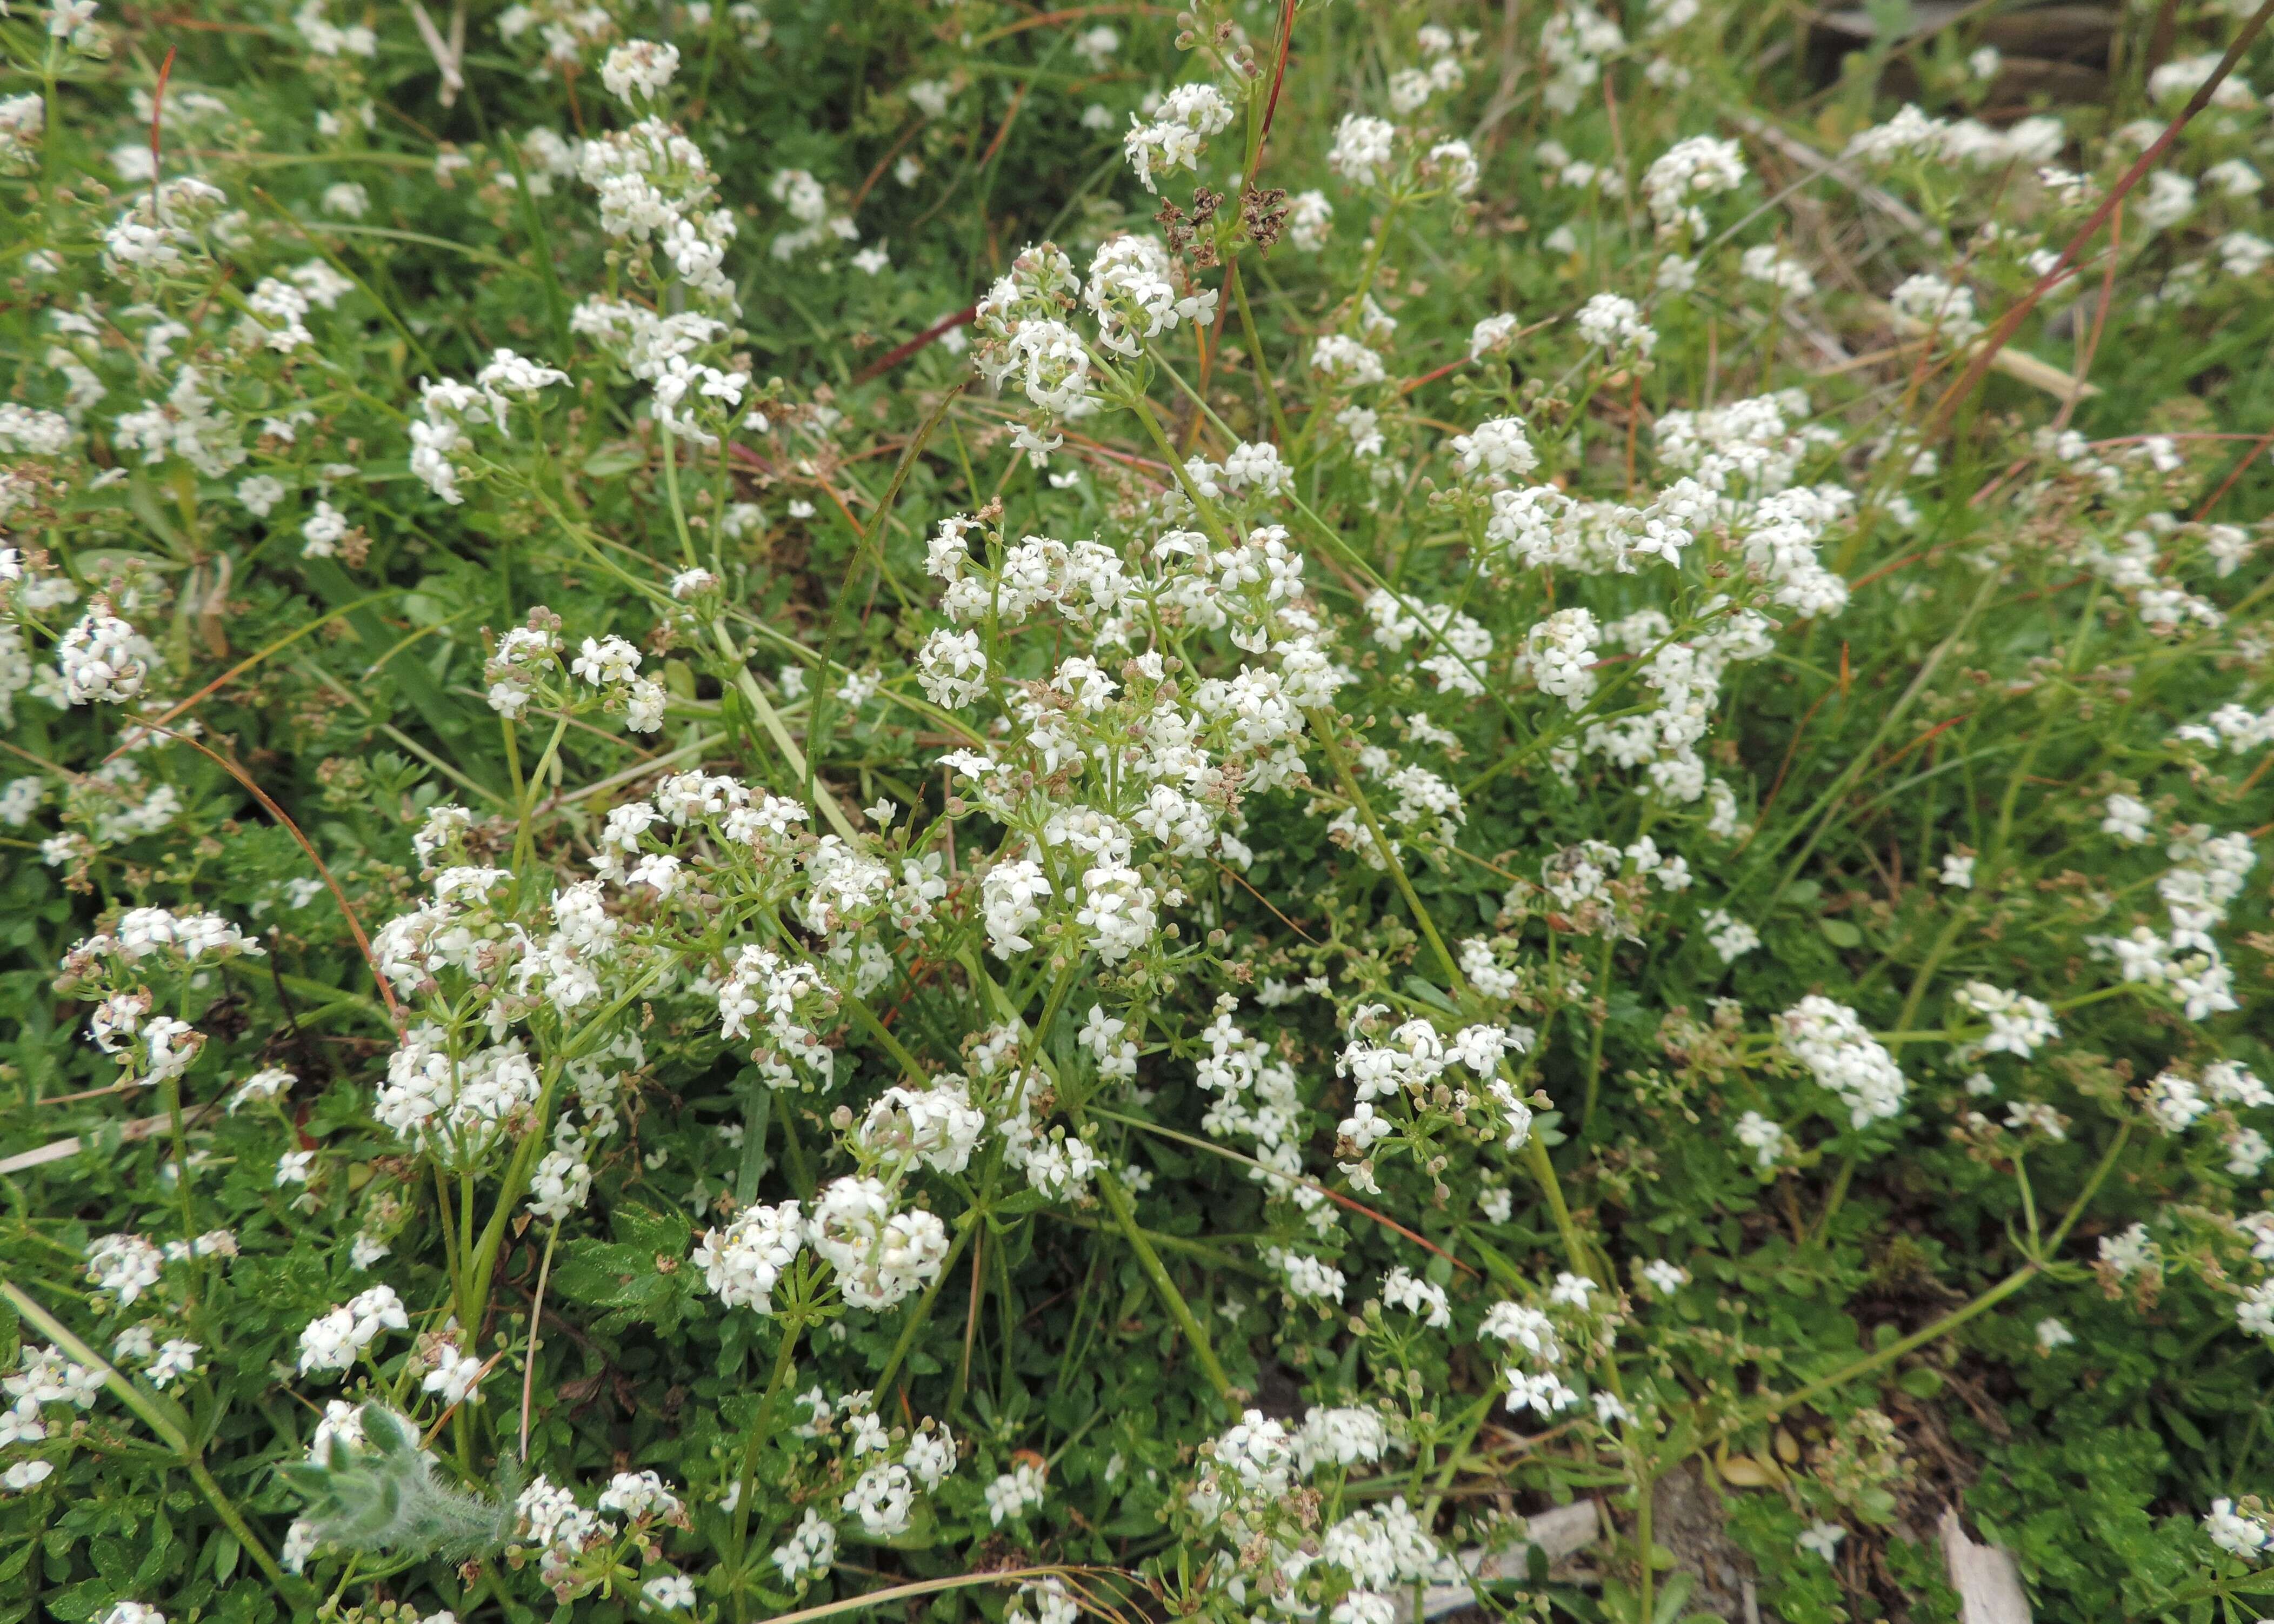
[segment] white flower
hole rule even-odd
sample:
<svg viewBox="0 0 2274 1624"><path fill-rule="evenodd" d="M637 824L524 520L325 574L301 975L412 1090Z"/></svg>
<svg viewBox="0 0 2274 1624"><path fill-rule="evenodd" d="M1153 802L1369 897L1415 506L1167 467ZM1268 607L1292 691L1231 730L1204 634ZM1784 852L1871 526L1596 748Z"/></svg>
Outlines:
<svg viewBox="0 0 2274 1624"><path fill-rule="evenodd" d="M1988 1037L1967 1047L1968 1056L2006 1052L2025 1059L2058 1037L2060 1031L2049 1005L2036 998L1973 980L1962 986L1954 1001L1987 1017L1991 1029Z"/></svg>
<svg viewBox="0 0 2274 1624"><path fill-rule="evenodd" d="M1743 182L1747 173L1738 141L1698 135L1678 142L1652 164L1641 184L1645 199L1662 235L1686 226L1701 235L1705 228L1704 217L1695 206L1699 199L1734 189Z"/></svg>
<svg viewBox="0 0 2274 1624"><path fill-rule="evenodd" d="M279 1097L296 1085L299 1079L293 1072L280 1067L267 1067L256 1071L243 1083L230 1097L226 1109L231 1115L246 1103L264 1102Z"/></svg>
<svg viewBox="0 0 2274 1624"><path fill-rule="evenodd" d="M595 1502L597 1510L615 1513L633 1520L645 1516L668 1520L679 1516L684 1509L681 1502L654 1470L616 1472Z"/></svg>
<svg viewBox="0 0 2274 1624"><path fill-rule="evenodd" d="M1736 1124L1736 1136L1740 1143L1755 1153L1757 1165L1764 1169L1773 1167L1783 1153L1787 1138L1781 1124L1753 1111L1746 1111Z"/></svg>
<svg viewBox="0 0 2274 1624"><path fill-rule="evenodd" d="M2077 1338L2058 1318L2047 1317L2037 1322L2034 1331L2035 1339L2041 1352L2049 1354L2057 1349L2074 1343Z"/></svg>
<svg viewBox="0 0 2274 1624"><path fill-rule="evenodd" d="M2135 846L2144 844L2150 838L2153 815L2147 806L2132 796L2112 793L2104 803L2105 816L2100 825L2102 831L2127 845Z"/></svg>
<svg viewBox="0 0 2274 1624"><path fill-rule="evenodd" d="M2098 1244L2100 1260L2117 1279L2123 1279L2143 1271L2153 1272L2161 1267L2160 1251L2143 1223L2135 1222L2118 1235L2103 1237Z"/></svg>
<svg viewBox="0 0 2274 1624"><path fill-rule="evenodd" d="M797 1200L770 1207L753 1204L740 1212L724 1231L706 1230L693 1254L693 1262L703 1269L706 1286L728 1307L751 1306L763 1315L770 1312L770 1294L774 1285L794 1262L804 1242L805 1228Z"/></svg>
<svg viewBox="0 0 2274 1624"><path fill-rule="evenodd" d="M133 626L112 613L105 602L98 598L87 614L60 638L56 646L57 668L67 701L74 705L94 703L123 703L140 694L157 655L154 648Z"/></svg>
<svg viewBox="0 0 2274 1624"><path fill-rule="evenodd" d="M642 1585L642 1593L651 1606L666 1611L690 1609L695 1605L696 1593L693 1582L688 1575L674 1573L649 1579Z"/></svg>
<svg viewBox="0 0 2274 1624"><path fill-rule="evenodd" d="M2145 1105L2150 1118L2166 1133L2180 1133L2210 1110L2213 1103L2204 1096L2195 1082L2176 1072L2166 1071L2157 1075L2148 1086Z"/></svg>
<svg viewBox="0 0 2274 1624"><path fill-rule="evenodd" d="M1593 1292L1600 1288L1593 1279L1566 1271L1559 1273L1555 1284L1549 1293L1550 1303L1583 1309L1587 1306Z"/></svg>
<svg viewBox="0 0 2274 1624"><path fill-rule="evenodd" d="M455 1342L444 1342L436 1345L432 1357L433 1361L422 1381L422 1390L438 1395L445 1407L465 1403L479 1403L483 1398L478 1384L484 1373L484 1361L471 1352L462 1351Z"/></svg>
<svg viewBox="0 0 2274 1624"><path fill-rule="evenodd" d="M943 1174L963 1172L986 1127L986 1116L972 1105L964 1078L949 1075L921 1093L901 1086L888 1088L875 1101L858 1128L857 1141L864 1151L907 1160L919 1160Z"/></svg>
<svg viewBox="0 0 2274 1624"><path fill-rule="evenodd" d="M1343 1300L1346 1280L1342 1272L1318 1258L1273 1246L1264 1251L1264 1261L1281 1273L1288 1293L1297 1299L1338 1303Z"/></svg>
<svg viewBox="0 0 2274 1624"><path fill-rule="evenodd" d="M1708 942L1726 965L1759 948L1762 939L1753 926L1731 917L1725 910L1715 908L1706 914L1701 921Z"/></svg>
<svg viewBox="0 0 2274 1624"><path fill-rule="evenodd" d="M133 1303L144 1291L158 1282L164 1258L158 1249L139 1237L116 1233L92 1243L87 1249L86 1266L87 1275L97 1289L113 1293L121 1307Z"/></svg>
<svg viewBox="0 0 2274 1624"><path fill-rule="evenodd" d="M1323 193L1314 190L1299 193L1290 201L1286 221L1287 239L1291 246L1302 252L1318 252L1325 247L1332 225L1334 210Z"/></svg>
<svg viewBox="0 0 2274 1624"><path fill-rule="evenodd" d="M1851 1125L1860 1128L1875 1120L1893 1116L1901 1111L1909 1086L1890 1053L1868 1033L1853 1010L1818 995L1811 995L1774 1019L1781 1045L1813 1073L1820 1085L1838 1095L1848 1109Z"/></svg>
<svg viewBox="0 0 2274 1624"><path fill-rule="evenodd" d="M156 1351L147 1373L153 1385L162 1389L183 1377L195 1373L198 1367L197 1356L201 1350L199 1343L183 1339L176 1338L166 1341Z"/></svg>
<svg viewBox="0 0 2274 1624"><path fill-rule="evenodd" d="M406 1330L410 1325L404 1306L392 1287L378 1285L313 1320L303 1330L299 1344L298 1367L302 1373L345 1372L386 1329Z"/></svg>
<svg viewBox="0 0 2274 1624"><path fill-rule="evenodd" d="M900 1463L886 1462L870 1466L842 1498L842 1509L858 1515L864 1530L876 1538L890 1538L907 1530L913 1507L914 1485L907 1469Z"/></svg>
<svg viewBox="0 0 2274 1624"><path fill-rule="evenodd" d="M981 886L990 949L999 957L1007 958L1012 952L1030 951L1035 945L1024 933L1039 922L1042 917L1041 901L1052 896L1052 889L1039 863L1028 859L998 863L987 871Z"/></svg>
<svg viewBox="0 0 2274 1624"><path fill-rule="evenodd" d="M947 1254L946 1229L937 1216L920 1207L893 1212L885 1184L874 1178L846 1177L827 1186L817 1199L809 1227L810 1243L817 1252L838 1269L840 1288L848 1305L872 1310L887 1309L937 1278Z"/></svg>
<svg viewBox="0 0 2274 1624"><path fill-rule="evenodd" d="M610 94L634 106L659 94L672 81L680 65L680 54L674 45L635 39L612 49L601 65L602 83Z"/></svg>
<svg viewBox="0 0 2274 1624"><path fill-rule="evenodd" d="M1843 1526L1818 1520L1798 1537L1796 1543L1800 1549L1817 1555L1828 1564L1835 1561L1837 1549L1848 1532Z"/></svg>
<svg viewBox="0 0 2274 1624"><path fill-rule="evenodd" d="M944 708L956 710L974 703L987 692L988 666L980 635L976 630L956 631L943 628L934 631L918 650L916 660L918 682L929 698Z"/></svg>
<svg viewBox="0 0 2274 1624"><path fill-rule="evenodd" d="M794 1586L826 1574L833 1564L837 1543L835 1529L809 1507L797 1528L772 1552L770 1559L781 1575L784 1583Z"/></svg>
<svg viewBox="0 0 2274 1624"><path fill-rule="evenodd" d="M38 1485L51 1475L55 1469L52 1462L43 1460L26 1460L15 1462L0 1473L0 1489L11 1492L22 1492ZM140 1609L140 1613L146 1624L150 1620L163 1624L163 1616L149 1609ZM120 1608L114 1608L109 1619L118 1620ZM131 1607L135 1604L120 1604L121 1607ZM132 1615L124 1624L132 1624Z"/></svg>
<svg viewBox="0 0 2274 1624"><path fill-rule="evenodd" d="M2263 1511L2239 1511L2232 1499L2216 1499L2202 1520L2203 1530L2215 1545L2229 1553L2255 1563L2274 1544L2274 1532Z"/></svg>
<svg viewBox="0 0 2274 1624"><path fill-rule="evenodd" d="M1313 349L1312 365L1314 370L1333 381L1352 387L1361 387L1385 382L1388 375L1382 356L1354 337L1329 334L1317 340Z"/></svg>
<svg viewBox="0 0 2274 1624"><path fill-rule="evenodd" d="M1962 344L1982 332L1982 325L1976 318L1973 294L1965 285L1932 274L1921 274L1907 279L1891 292L1888 302L1899 313L1931 330L1946 344Z"/></svg>
<svg viewBox="0 0 2274 1624"><path fill-rule="evenodd" d="M1348 114L1339 123L1327 161L1329 169L1357 186L1369 187L1379 184L1393 157L1397 136L1396 128L1383 119Z"/></svg>
<svg viewBox="0 0 2274 1624"><path fill-rule="evenodd" d="M1385 1277L1381 1289L1381 1298L1386 1306L1403 1309L1414 1314L1431 1328L1446 1328L1452 1323L1445 1289L1414 1275L1400 1267Z"/></svg>
<svg viewBox="0 0 2274 1624"><path fill-rule="evenodd" d="M1485 421L1471 434L1456 437L1451 443L1463 472L1473 475L1482 473L1488 477L1530 473L1538 464L1538 457L1526 435L1523 420L1512 417Z"/></svg>
<svg viewBox="0 0 2274 1624"><path fill-rule="evenodd" d="M1174 86L1163 99L1151 123L1141 122L1134 117L1124 139L1125 155L1148 192L1156 192L1160 173L1177 169L1197 169L1199 158L1206 150L1208 139L1229 127L1235 113L1231 103L1213 84L1190 83Z"/></svg>
<svg viewBox="0 0 2274 1624"><path fill-rule="evenodd" d="M1642 320L1638 305L1620 296L1605 293L1590 297L1574 319L1583 339L1612 355L1650 353L1657 341L1656 332Z"/></svg>
<svg viewBox="0 0 2274 1624"><path fill-rule="evenodd" d="M1040 1467L1021 1462L1010 1471L998 1476L985 1486L984 1497L991 1523L996 1526L1022 1517L1028 1510L1041 1505L1044 1499L1044 1478Z"/></svg>

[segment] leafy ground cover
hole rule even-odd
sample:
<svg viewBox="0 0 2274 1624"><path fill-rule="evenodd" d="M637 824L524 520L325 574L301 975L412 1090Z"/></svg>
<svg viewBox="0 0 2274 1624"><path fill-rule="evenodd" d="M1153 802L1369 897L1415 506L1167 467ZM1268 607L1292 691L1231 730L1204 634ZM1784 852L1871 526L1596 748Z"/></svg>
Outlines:
<svg viewBox="0 0 2274 1624"><path fill-rule="evenodd" d="M2268 991L2274 289L2268 8L2207 4L1844 17L1713 0L1457 5L569 3L106 8L64 0L0 14L0 1621L957 1619L1391 1621L1547 1507L1592 1499L1606 1533L1578 1559L1479 1587L1495 1615L1597 1620L1954 1619L1934 1530L1946 1508L2014 1557L2044 1618L2255 1619L2264 1580L2274 1268Z"/></svg>

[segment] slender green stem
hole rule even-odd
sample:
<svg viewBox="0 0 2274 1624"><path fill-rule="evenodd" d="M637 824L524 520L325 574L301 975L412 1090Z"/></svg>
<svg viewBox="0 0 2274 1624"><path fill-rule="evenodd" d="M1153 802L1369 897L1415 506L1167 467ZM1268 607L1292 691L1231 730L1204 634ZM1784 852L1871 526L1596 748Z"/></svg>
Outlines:
<svg viewBox="0 0 2274 1624"><path fill-rule="evenodd" d="M712 634L721 652L734 664L736 688L782 755L790 776L801 784L813 783L812 804L845 840L857 839L855 829L838 800L826 786L815 780L804 754L797 747L780 718L745 665L742 654L722 616L712 621Z"/></svg>
<svg viewBox="0 0 2274 1624"><path fill-rule="evenodd" d="M793 1316L783 1324L780 1344L769 1381L752 1417L738 1477L733 1543L738 1613L742 1607L741 1583L753 1503L756 1496L756 1477L760 1455L769 1434L766 1425L774 1401L786 1386L794 1367L794 1350L805 1325L802 1317Z"/></svg>
<svg viewBox="0 0 2274 1624"><path fill-rule="evenodd" d="M1218 1397L1229 1404L1231 1401L1232 1385L1214 1351L1207 1334L1170 1275L1143 1229L1136 1222L1133 1208L1113 1169L1100 1168L1095 1182L1124 1238L1127 1241L1149 1283L1186 1338L1201 1369Z"/></svg>
<svg viewBox="0 0 2274 1624"><path fill-rule="evenodd" d="M1591 1124L1598 1105L1603 1051L1608 1019L1593 1021L1590 1042L1581 1125L1583 1133ZM1608 1000L1613 956L1617 938L1615 931L1606 931L1600 946L1594 984L1596 996Z"/></svg>
<svg viewBox="0 0 2274 1624"><path fill-rule="evenodd" d="M1256 373L1260 390L1264 397L1278 446L1291 446L1291 435L1258 333L1239 261L1235 259L1225 274L1240 321L1244 343Z"/></svg>
<svg viewBox="0 0 2274 1624"><path fill-rule="evenodd" d="M1376 851L1412 914L1418 929L1428 944L1453 988L1466 991L1466 981L1407 876L1403 865L1336 740L1336 722L1323 708L1307 712L1312 730L1319 739L1339 780L1374 842Z"/></svg>
<svg viewBox="0 0 2274 1624"><path fill-rule="evenodd" d="M539 1329L550 1267L560 1235L561 1224L556 1219L549 1232L531 1307L529 1334L524 1359L524 1377L518 1440L519 1459L527 1461L536 1360L539 1346Z"/></svg>
<svg viewBox="0 0 2274 1624"><path fill-rule="evenodd" d="M934 1278L910 1312L883 1368L870 1385L881 1404L892 1380L912 1348L915 1338L928 1318L943 1287L977 1226L977 1209L971 1209L959 1225L951 1247Z"/></svg>

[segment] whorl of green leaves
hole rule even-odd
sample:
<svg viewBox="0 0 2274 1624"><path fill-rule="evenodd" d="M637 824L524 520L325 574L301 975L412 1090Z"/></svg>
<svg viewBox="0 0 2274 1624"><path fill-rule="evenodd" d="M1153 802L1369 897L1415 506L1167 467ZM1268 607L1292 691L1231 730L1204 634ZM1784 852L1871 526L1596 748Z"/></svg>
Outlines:
<svg viewBox="0 0 2274 1624"><path fill-rule="evenodd" d="M356 1446L335 1435L320 1458L281 1467L282 1476L305 1498L304 1515L324 1545L415 1560L435 1556L459 1561L501 1549L518 1522L513 1495L503 1484L495 1500L455 1488L440 1477L438 1462L419 1445L415 1430L402 1417L375 1403L364 1405L359 1415L365 1440Z"/></svg>

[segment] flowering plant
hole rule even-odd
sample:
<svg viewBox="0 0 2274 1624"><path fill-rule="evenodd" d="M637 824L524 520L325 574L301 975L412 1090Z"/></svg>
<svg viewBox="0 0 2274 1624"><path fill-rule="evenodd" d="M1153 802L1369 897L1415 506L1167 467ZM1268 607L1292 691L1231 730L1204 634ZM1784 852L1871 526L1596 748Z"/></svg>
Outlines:
<svg viewBox="0 0 2274 1624"><path fill-rule="evenodd" d="M1029 1624L1143 1614L1388 1624L1471 1598L1500 1613L1653 1623L1767 1607L1789 1623L1948 1612L1931 1530L1959 1505L2058 1614L2202 1617L2270 1590L2258 1415L2274 1321L2265 831L2274 823L2264 380L2274 250L2262 237L2269 8L2169 7L2150 69L2120 50L2102 104L2041 108L1970 21L1859 53L1805 137L1781 117L1810 94L1756 8L1694 0L1481 14L1208 0L1189 11L533 4L354 17L322 1L171 26L64 0L0 20L8 397L0 406L0 884L5 884L0 1620L799 1617L906 1605ZM1526 1517L1585 1498L1601 1538L1560 1562ZM1898 56L1917 100L1876 104Z"/></svg>

